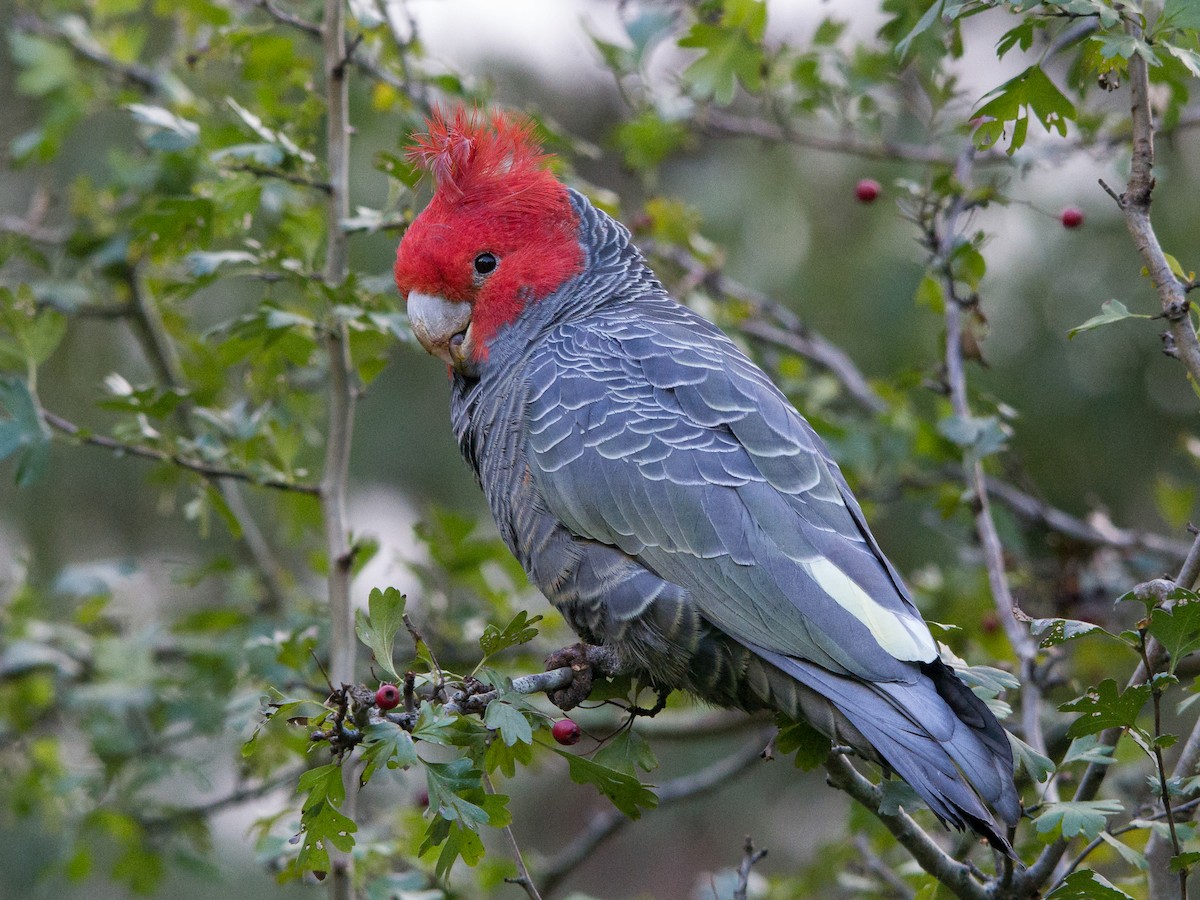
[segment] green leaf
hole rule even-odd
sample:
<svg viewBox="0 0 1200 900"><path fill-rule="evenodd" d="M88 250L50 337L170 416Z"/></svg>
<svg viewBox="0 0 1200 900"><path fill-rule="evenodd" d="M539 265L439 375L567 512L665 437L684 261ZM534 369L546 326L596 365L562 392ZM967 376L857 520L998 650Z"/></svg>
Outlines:
<svg viewBox="0 0 1200 900"><path fill-rule="evenodd" d="M502 631L489 623L478 641L486 658L508 648L530 642L538 633L538 629L534 626L543 619L541 615L529 617L527 612L523 610L518 612Z"/></svg>
<svg viewBox="0 0 1200 900"><path fill-rule="evenodd" d="M195 146L199 142L200 128L196 123L177 115L162 107L136 103L125 106L137 122L143 126L141 138L144 144L150 149L166 151L181 151Z"/></svg>
<svg viewBox="0 0 1200 900"><path fill-rule="evenodd" d="M810 724L803 720L782 724L775 740L775 749L783 755L795 752L795 765L802 770L811 771L821 764L828 758L831 748L830 740Z"/></svg>
<svg viewBox="0 0 1200 900"><path fill-rule="evenodd" d="M878 810L880 814L895 816L902 810L911 813L928 806L920 797L912 787L900 779L892 778L883 781L881 785L880 803Z"/></svg>
<svg viewBox="0 0 1200 900"><path fill-rule="evenodd" d="M1115 748L1100 744L1097 734L1090 734L1072 740L1062 761L1062 766L1077 762L1085 762L1090 764L1109 765L1115 761L1113 755Z"/></svg>
<svg viewBox="0 0 1200 900"><path fill-rule="evenodd" d="M1070 874L1056 889L1046 896L1046 900L1134 900L1131 896L1113 885L1102 876L1088 869L1080 869Z"/></svg>
<svg viewBox="0 0 1200 900"><path fill-rule="evenodd" d="M1187 851L1172 857L1170 861L1170 870L1173 872L1179 872L1185 869L1190 869L1198 863L1200 863L1200 851Z"/></svg>
<svg viewBox="0 0 1200 900"><path fill-rule="evenodd" d="M506 745L511 746L518 743L531 744L533 738L532 727L524 715L510 703L497 699L489 703L485 712L484 721L488 728L497 731Z"/></svg>
<svg viewBox="0 0 1200 900"><path fill-rule="evenodd" d="M355 630L360 640L371 649L377 663L394 678L399 678L392 657L395 634L402 627L406 598L395 587L389 587L382 591L377 588L371 590L368 600L368 612L356 611L355 620Z"/></svg>
<svg viewBox="0 0 1200 900"><path fill-rule="evenodd" d="M485 823L494 827L505 827L512 819L506 807L507 797L487 794L483 787L481 771L475 768L469 758L460 758L448 763L425 763L429 798L429 808L445 820L458 823L472 830Z"/></svg>
<svg viewBox="0 0 1200 900"><path fill-rule="evenodd" d="M1041 814L1034 819L1035 828L1040 835L1061 831L1063 837L1067 839L1081 835L1091 841L1105 828L1107 817L1124 812L1124 807L1120 800L1113 799L1089 801L1065 801L1046 804Z"/></svg>
<svg viewBox="0 0 1200 900"><path fill-rule="evenodd" d="M1106 679L1098 686L1092 688L1084 695L1059 707L1063 712L1079 712L1084 713L1071 724L1067 732L1069 739L1097 733L1112 727L1128 728L1134 725L1139 714L1151 694L1150 686L1144 684L1129 688L1122 693L1114 679Z"/></svg>
<svg viewBox="0 0 1200 900"><path fill-rule="evenodd" d="M1100 314L1086 321L1068 332L1068 339L1074 338L1077 334L1130 318L1149 319L1153 317L1147 314L1135 314L1130 312L1124 304L1114 298L1103 303Z"/></svg>
<svg viewBox="0 0 1200 900"><path fill-rule="evenodd" d="M941 315L944 310L944 291L941 281L926 271L919 284L914 296L914 301L918 307L923 307Z"/></svg>
<svg viewBox="0 0 1200 900"><path fill-rule="evenodd" d="M353 836L357 829L356 823L337 809L344 801L345 797L341 767L332 763L305 771L298 780L297 791L308 794L302 805L301 818L301 848L286 874L297 877L304 872L327 872L330 866L329 851L331 847L346 852L352 849L355 841Z"/></svg>
<svg viewBox="0 0 1200 900"><path fill-rule="evenodd" d="M1025 769L1028 775L1037 783L1044 783L1056 770L1053 761L1013 734L1007 733L1012 748L1017 767Z"/></svg>
<svg viewBox="0 0 1200 900"><path fill-rule="evenodd" d="M636 770L640 768L647 773L658 767L658 761L648 741L632 728L626 728L602 747L592 758L597 762L636 777Z"/></svg>
<svg viewBox="0 0 1200 900"><path fill-rule="evenodd" d="M975 132L974 139L977 148L982 150L992 147L1004 134L1004 126L1011 122L1013 126L1008 152L1013 153L1023 145L1031 116L1040 122L1048 133L1052 128L1065 138L1067 131L1067 122L1076 118L1075 107L1044 73L1039 65L1035 64L987 95L983 104L972 113L971 118L982 120Z"/></svg>
<svg viewBox="0 0 1200 900"><path fill-rule="evenodd" d="M1004 450L1009 436L1008 429L997 416L975 417L948 416L938 421L937 429L940 434L976 457L983 457Z"/></svg>
<svg viewBox="0 0 1200 900"><path fill-rule="evenodd" d="M907 54L914 40L923 33L931 28L937 20L946 0L934 0L909 33L902 38L896 45L896 53L899 58L903 59Z"/></svg>
<svg viewBox="0 0 1200 900"><path fill-rule="evenodd" d="M552 750L568 760L570 777L577 784L592 784L613 803L615 807L631 819L639 819L643 811L655 808L658 803L658 798L649 787L641 783L635 777L553 746Z"/></svg>
<svg viewBox="0 0 1200 900"><path fill-rule="evenodd" d="M389 721L370 723L363 731L363 759L367 764L361 779L364 785L381 765L391 769L405 769L416 764L418 760L413 739L409 734L397 725Z"/></svg>
<svg viewBox="0 0 1200 900"><path fill-rule="evenodd" d="M1148 628L1149 633L1159 641L1170 655L1170 670L1173 671L1180 660L1200 647L1200 599L1190 592L1179 590L1168 593L1168 599L1176 601L1170 609L1160 607L1153 610Z"/></svg>
<svg viewBox="0 0 1200 900"><path fill-rule="evenodd" d="M17 460L15 483L21 487L26 487L37 481L43 474L49 457L50 431L42 420L35 400L24 380L18 378L0 376L0 461L16 454Z"/></svg>
<svg viewBox="0 0 1200 900"><path fill-rule="evenodd" d="M197 278L211 275L224 265L241 264L256 264L260 261L254 254L244 251L223 251L213 252L193 251L186 256L186 263L190 274Z"/></svg>
<svg viewBox="0 0 1200 900"><path fill-rule="evenodd" d="M699 22L678 42L678 46L703 50L704 54L684 71L683 76L701 96L714 98L719 105L727 105L732 102L739 80L748 92L756 92L761 89L765 57L760 43L765 29L767 10L764 0L725 0L725 11L719 24Z"/></svg>
<svg viewBox="0 0 1200 900"><path fill-rule="evenodd" d="M1030 625L1032 635L1038 639L1041 647L1046 648L1057 646L1087 634L1097 631L1113 636L1099 625L1079 620L1057 618L1033 619Z"/></svg>
<svg viewBox="0 0 1200 900"><path fill-rule="evenodd" d="M1130 865L1137 869L1145 871L1150 866L1144 855L1118 839L1106 831L1102 831L1099 836L1103 840L1110 846Z"/></svg>

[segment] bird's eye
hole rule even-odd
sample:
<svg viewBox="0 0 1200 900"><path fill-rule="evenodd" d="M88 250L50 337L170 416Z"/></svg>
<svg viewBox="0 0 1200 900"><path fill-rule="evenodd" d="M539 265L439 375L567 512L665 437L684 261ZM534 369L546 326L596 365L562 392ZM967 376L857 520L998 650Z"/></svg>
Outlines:
<svg viewBox="0 0 1200 900"><path fill-rule="evenodd" d="M495 255L489 252L484 252L475 257L473 265L476 272L481 275L486 275L492 272L496 268L498 261Z"/></svg>

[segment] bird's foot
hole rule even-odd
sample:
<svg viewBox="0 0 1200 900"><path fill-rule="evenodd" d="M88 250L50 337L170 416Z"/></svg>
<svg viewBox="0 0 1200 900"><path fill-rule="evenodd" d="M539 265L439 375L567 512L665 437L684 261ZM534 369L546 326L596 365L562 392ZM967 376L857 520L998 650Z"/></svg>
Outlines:
<svg viewBox="0 0 1200 900"><path fill-rule="evenodd" d="M546 671L569 666L573 673L573 681L565 687L547 691L547 695L553 704L564 711L570 711L590 696L595 676L607 677L620 674L622 669L616 654L611 648L580 643L556 651L546 658Z"/></svg>

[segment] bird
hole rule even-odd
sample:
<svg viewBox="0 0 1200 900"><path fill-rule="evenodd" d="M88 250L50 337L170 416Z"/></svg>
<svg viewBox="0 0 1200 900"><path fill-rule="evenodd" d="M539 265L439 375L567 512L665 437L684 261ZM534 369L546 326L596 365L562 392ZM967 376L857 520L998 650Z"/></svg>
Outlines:
<svg viewBox="0 0 1200 900"><path fill-rule="evenodd" d="M988 707L948 666L901 577L879 546L839 467L815 431L776 385L720 328L669 295L623 225L556 177L527 117L460 107L432 110L408 155L435 182L431 200L404 231L393 270L415 338L449 369L451 426L505 543L531 579L587 646L603 647L619 668L663 690L681 689L708 703L802 721L907 781L944 825L971 830L1011 855L1008 836L1021 814L1008 735Z"/></svg>

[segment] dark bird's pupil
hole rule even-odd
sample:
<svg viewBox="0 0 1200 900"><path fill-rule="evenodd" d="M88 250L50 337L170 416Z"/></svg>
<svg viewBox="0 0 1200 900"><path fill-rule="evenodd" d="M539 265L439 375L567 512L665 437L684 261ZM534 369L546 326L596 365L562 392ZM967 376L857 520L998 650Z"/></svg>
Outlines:
<svg viewBox="0 0 1200 900"><path fill-rule="evenodd" d="M490 253L483 253L476 257L474 261L474 269L480 274L487 274L494 270L497 264L497 261L494 255Z"/></svg>

